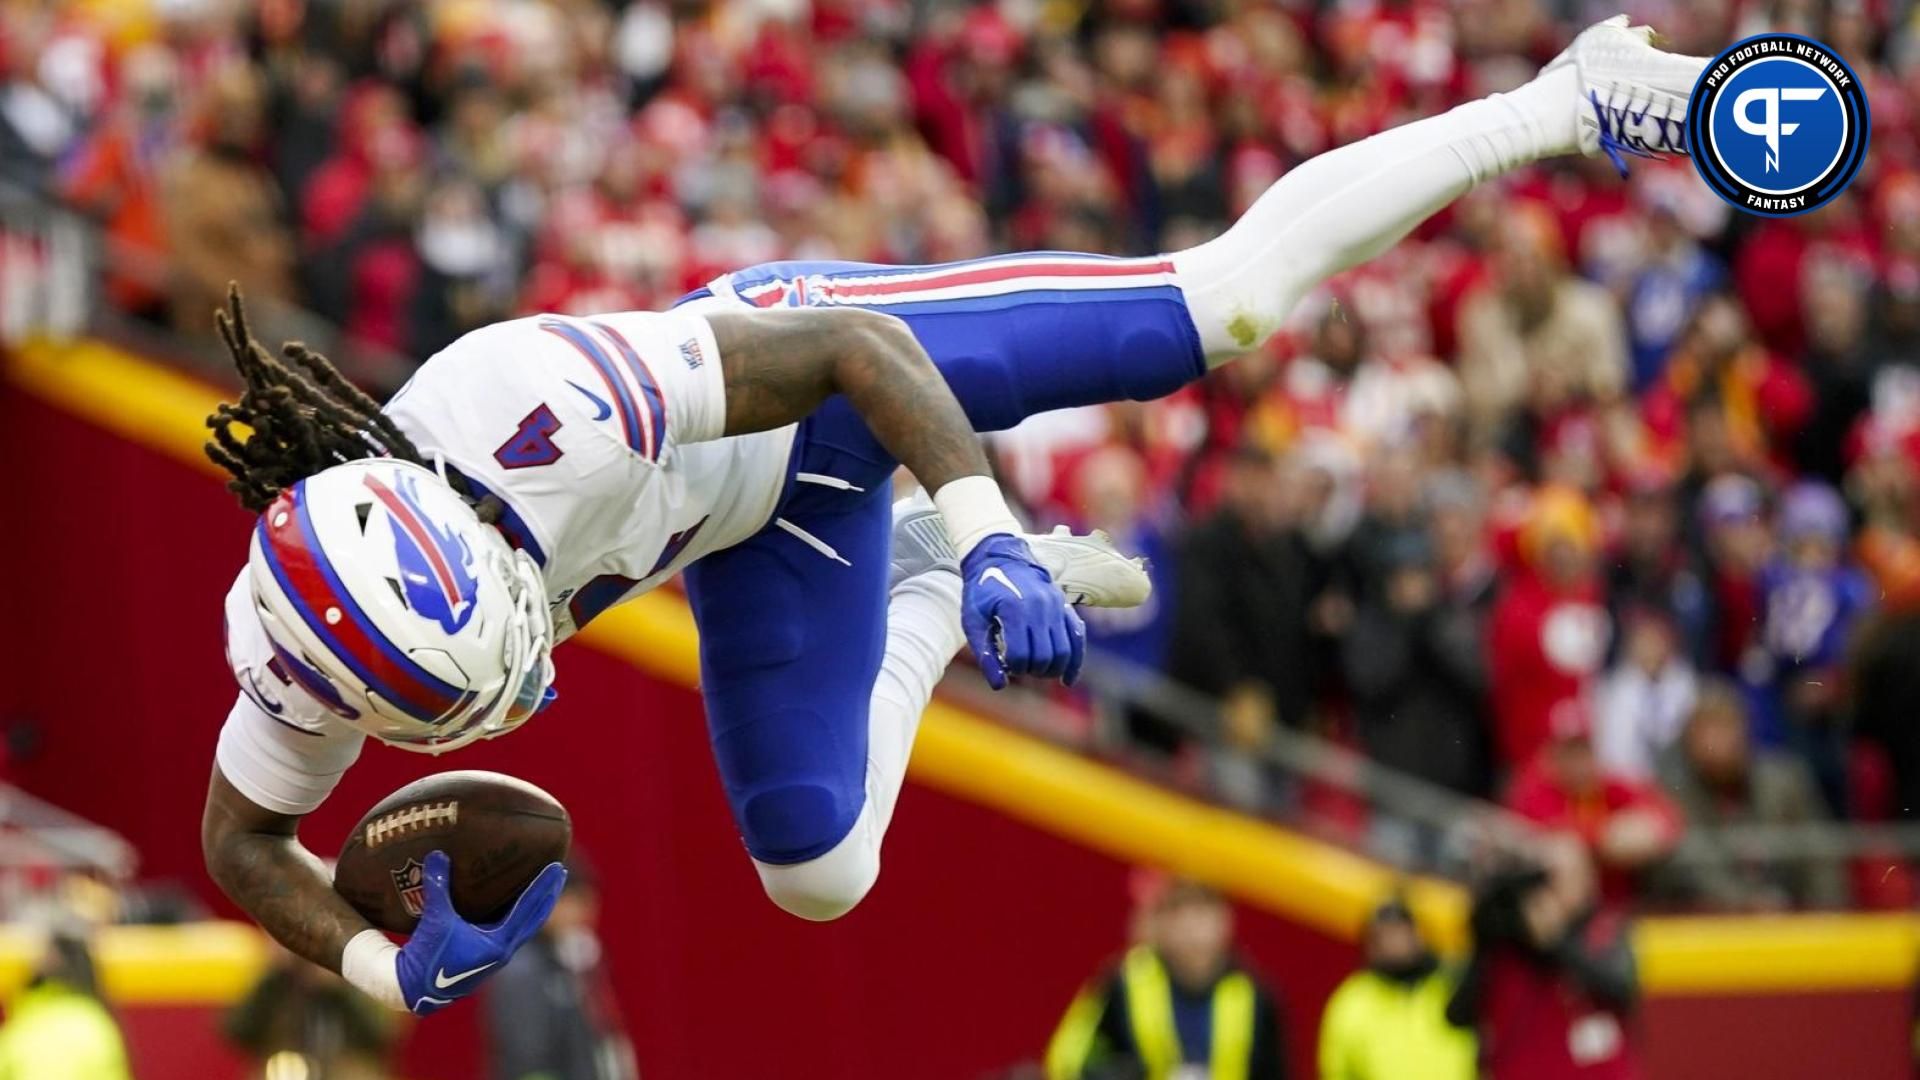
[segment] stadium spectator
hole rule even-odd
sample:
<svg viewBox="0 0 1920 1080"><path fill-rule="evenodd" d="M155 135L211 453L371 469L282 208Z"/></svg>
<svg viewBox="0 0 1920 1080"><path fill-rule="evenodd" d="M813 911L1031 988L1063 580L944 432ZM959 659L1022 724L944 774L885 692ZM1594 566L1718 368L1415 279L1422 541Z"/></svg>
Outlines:
<svg viewBox="0 0 1920 1080"><path fill-rule="evenodd" d="M1442 590L1429 539L1424 532L1408 531L1381 542L1374 559L1381 586L1362 602L1342 643L1345 679L1353 694L1359 742L1369 756L1383 764L1462 793L1484 795L1490 791L1490 741L1485 722L1486 667L1481 623L1472 607L1452 601Z"/></svg>
<svg viewBox="0 0 1920 1080"><path fill-rule="evenodd" d="M310 275L310 287L330 293L340 306L342 330L359 342L396 351L410 349L414 343L410 316L421 289L422 265L414 237L426 195L425 144L410 128L394 128L382 134L371 149L371 171L365 196L350 220L322 250L322 263L335 273Z"/></svg>
<svg viewBox="0 0 1920 1080"><path fill-rule="evenodd" d="M161 168L178 152L181 134L178 112L176 60L170 51L148 44L128 53L124 67L125 87L121 99L100 126L86 138L64 170L60 188L65 198L102 221L111 251L107 262L105 286L109 300L117 306L156 321L165 321L166 241L160 202Z"/></svg>
<svg viewBox="0 0 1920 1080"><path fill-rule="evenodd" d="M1270 414L1261 422L1284 433L1311 430L1335 433L1370 453L1393 457L1423 448L1436 427L1443 429L1457 420L1462 408L1462 392L1454 371L1425 354L1422 335L1408 331L1396 306L1401 300L1377 298L1370 289L1355 288L1351 297L1333 295L1313 328L1309 346L1290 358L1264 409ZM1353 301L1362 299L1381 312L1384 334L1371 334L1361 308Z"/></svg>
<svg viewBox="0 0 1920 1080"><path fill-rule="evenodd" d="M1328 305L1313 329L1310 347L1290 359L1272 391L1273 401L1267 406L1275 413L1265 422L1281 425L1288 430L1312 429L1348 434L1350 419L1349 400L1368 348L1365 328L1351 308L1335 303Z"/></svg>
<svg viewBox="0 0 1920 1080"><path fill-rule="evenodd" d="M1127 950L1113 970L1090 983L1073 1000L1048 1046L1045 1063L1048 1080L1117 1080L1122 1077L1167 1077L1193 1070L1221 1080L1272 1080L1286 1076L1278 1003L1262 979L1233 957L1231 908L1222 896L1200 883L1183 879L1158 879L1140 899L1137 926L1141 943Z"/></svg>
<svg viewBox="0 0 1920 1080"><path fill-rule="evenodd" d="M1639 610L1626 617L1620 659L1597 687L1594 722L1594 745L1601 767L1627 778L1642 780L1652 777L1657 759L1678 738L1693 708L1698 686L1697 671L1680 651L1673 626L1661 613Z"/></svg>
<svg viewBox="0 0 1920 1080"><path fill-rule="evenodd" d="M1887 611L1863 633L1849 681L1858 689L1855 725L1864 743L1882 756L1891 774L1892 788L1881 801L1863 801L1854 808L1871 821L1895 816L1905 821L1920 818L1920 726L1912 722L1912 702L1920 699L1920 665L1912 661L1920 652L1920 609L1909 601L1896 610Z"/></svg>
<svg viewBox="0 0 1920 1080"><path fill-rule="evenodd" d="M1380 600L1395 567L1404 565L1407 550L1422 550L1430 546L1421 483L1424 473L1419 456L1412 448L1382 448L1368 456L1364 486L1366 506L1345 543L1337 572L1345 594L1355 603Z"/></svg>
<svg viewBox="0 0 1920 1080"><path fill-rule="evenodd" d="M1435 550L1435 563L1448 603L1470 610L1483 620L1491 608L1498 583L1498 571L1487 528L1482 484L1459 468L1445 468L1429 472L1422 484Z"/></svg>
<svg viewBox="0 0 1920 1080"><path fill-rule="evenodd" d="M197 337L211 332L211 312L223 301L230 281L244 282L251 298L288 299L293 295L294 250L291 238L282 224L282 202L271 176L255 163L264 124L264 95L257 76L247 67L226 66L210 79L195 119L196 147L171 163L162 180L161 207L172 271L171 310L174 326Z"/></svg>
<svg viewBox="0 0 1920 1080"><path fill-rule="evenodd" d="M1813 401L1809 417L1796 438L1792 455L1807 477L1836 487L1844 481L1856 428L1870 407L1877 357L1868 336L1874 292L1855 265L1827 260L1815 266L1806 290L1808 346L1800 365L1805 374Z"/></svg>
<svg viewBox="0 0 1920 1080"><path fill-rule="evenodd" d="M1660 380L1648 390L1641 409L1654 440L1674 441L1692 418L1687 411L1709 401L1718 405L1729 447L1741 467L1752 471L1791 469L1793 442L1811 418L1813 393L1803 372L1757 338L1748 310L1733 296L1723 293L1706 298L1676 345Z"/></svg>
<svg viewBox="0 0 1920 1080"><path fill-rule="evenodd" d="M1694 904L1734 910L1772 910L1791 906L1838 907L1847 901L1844 881L1838 861L1804 855L1770 861L1764 853L1743 851L1737 842L1723 840L1711 829L1718 826L1801 825L1822 821L1827 817L1810 774L1803 761L1783 753L1755 748L1750 737L1745 698L1737 686L1723 680L1709 683L1702 691L1678 743L1663 754L1658 775L1694 833L1682 856L1658 874L1660 888Z"/></svg>
<svg viewBox="0 0 1920 1080"><path fill-rule="evenodd" d="M1816 481L1806 481L1787 490L1781 498L1774 527L1780 547L1760 576L1762 634L1748 676L1759 691L1756 733L1763 745L1791 744L1813 768L1830 809L1844 813L1847 732L1843 703L1843 662L1856 627L1873 605L1871 584L1843 555L1849 513L1838 492Z"/></svg>
<svg viewBox="0 0 1920 1080"><path fill-rule="evenodd" d="M569 881L539 935L497 974L482 995L494 1080L637 1080L639 1071L612 988L596 928L600 907L596 880L588 864L576 854L569 859Z"/></svg>
<svg viewBox="0 0 1920 1080"><path fill-rule="evenodd" d="M1142 457L1129 446L1114 444L1101 447L1084 457L1073 470L1071 505L1077 509L1075 528L1104 530L1123 550L1146 557L1154 590L1144 605L1130 609L1085 609L1090 646L1154 673L1164 666L1174 609L1176 557L1171 549L1174 521L1170 508L1155 505Z"/></svg>
<svg viewBox="0 0 1920 1080"><path fill-rule="evenodd" d="M1726 472L1712 477L1698 495L1712 619L1705 668L1722 672L1742 672L1752 661L1760 624L1760 576L1771 555L1773 539L1766 526L1762 488L1748 476ZM1700 421L1718 413L1701 413ZM1711 425L1696 423L1696 432Z"/></svg>
<svg viewBox="0 0 1920 1080"><path fill-rule="evenodd" d="M1873 374L1870 401L1877 421L1881 412L1892 410L1895 429L1909 428L1913 420L1911 390L1916 355L1920 355L1920 265L1913 260L1920 257L1918 250L1891 266L1873 298L1868 346ZM1920 205L1920 183L1915 183L1913 201Z"/></svg>
<svg viewBox="0 0 1920 1080"><path fill-rule="evenodd" d="M313 250L324 250L335 243L360 215L370 192L376 168L375 157L384 148L401 149L407 141L406 105L397 88L371 81L354 86L341 103L331 156L314 166L296 165L306 182L287 190L298 193L303 239ZM337 320L344 318L344 307L316 297L315 310Z"/></svg>
<svg viewBox="0 0 1920 1080"><path fill-rule="evenodd" d="M1886 607L1900 607L1920 598L1920 537L1916 537L1916 508L1920 508L1914 461L1898 448L1880 445L1865 449L1849 475L1849 491L1858 502L1862 523L1854 548L1862 569L1870 575Z"/></svg>
<svg viewBox="0 0 1920 1080"><path fill-rule="evenodd" d="M64 50L51 47L59 37L51 12L26 9L7 20L6 34L0 37L0 178L35 189L49 185L59 162L85 130L84 95L61 94L61 68L78 64L84 80L86 66L99 63L97 55L87 55L96 45L83 36L70 36Z"/></svg>
<svg viewBox="0 0 1920 1080"><path fill-rule="evenodd" d="M1472 1034L1447 1020L1447 1007L1457 987L1457 972L1445 969L1421 935L1412 911L1397 897L1381 903L1372 913L1362 933L1363 967L1346 978L1332 993L1322 1014L1317 1055L1320 1080L1396 1080L1415 1076L1428 1080L1473 1080L1477 1075L1477 1049Z"/></svg>
<svg viewBox="0 0 1920 1080"><path fill-rule="evenodd" d="M1804 288L1809 260L1831 257L1869 257L1875 245L1863 232L1858 200L1850 194L1834 201L1823 213L1768 220L1757 225L1740 246L1732 261L1733 281L1738 298L1728 298L1732 307L1750 317L1752 330L1766 349L1787 356L1798 355L1806 345Z"/></svg>
<svg viewBox="0 0 1920 1080"><path fill-rule="evenodd" d="M1268 453L1251 447L1234 452L1225 469L1220 505L1208 519L1193 527L1179 553L1169 671L1177 681L1223 699L1264 700L1266 716L1248 724L1304 723L1312 689L1299 661L1307 647L1311 581L1279 468Z"/></svg>
<svg viewBox="0 0 1920 1080"><path fill-rule="evenodd" d="M1472 952L1446 1015L1456 1024L1478 1033L1482 1076L1490 1080L1630 1080L1639 1075L1631 1021L1638 990L1627 922L1598 902L1591 863L1579 841L1563 837L1544 842L1531 860L1487 867L1476 889L1471 916Z"/></svg>
<svg viewBox="0 0 1920 1080"><path fill-rule="evenodd" d="M1671 803L1650 783L1632 780L1605 770L1594 751L1589 710L1580 702L1565 702L1554 711L1552 735L1527 766L1518 773L1506 794L1506 803L1516 814L1549 830L1568 833L1581 839L1599 869L1599 900L1615 907L1629 904L1644 873L1669 855L1679 840L1683 823Z"/></svg>
<svg viewBox="0 0 1920 1080"><path fill-rule="evenodd" d="M1566 411L1591 403L1609 403L1626 390L1629 373L1624 330L1618 310L1604 290L1570 272L1560 235L1543 209L1523 204L1501 221L1497 230L1492 275L1487 284L1465 299L1460 314L1460 368L1471 418L1484 439L1511 433L1514 419L1524 416L1535 425L1550 424Z"/></svg>
<svg viewBox="0 0 1920 1080"><path fill-rule="evenodd" d="M511 315L511 285L499 271L510 254L511 239L489 213L483 190L466 179L448 179L431 190L424 200L421 219L415 232L420 277L407 314L406 334L414 349L423 355L436 352L464 333Z"/></svg>
<svg viewBox="0 0 1920 1080"><path fill-rule="evenodd" d="M1644 260L1627 290L1624 303L1632 365L1632 387L1639 393L1662 379L1674 346L1702 300L1725 284L1726 267L1698 241L1682 220L1678 194L1668 187L1642 186L1647 212Z"/></svg>
<svg viewBox="0 0 1920 1080"><path fill-rule="evenodd" d="M1596 566L1601 527L1591 506L1579 492L1549 487L1533 498L1513 539L1517 559L1490 613L1487 644L1496 744L1502 763L1512 768L1527 764L1548 740L1555 716L1582 704L1605 657L1611 633Z"/></svg>
<svg viewBox="0 0 1920 1080"><path fill-rule="evenodd" d="M101 999L92 955L84 939L65 932L51 935L25 989L8 1001L6 1020L0 1027L0 1076L55 1080L130 1080L131 1076L121 1032L112 1014Z"/></svg>
<svg viewBox="0 0 1920 1080"><path fill-rule="evenodd" d="M337 127L347 94L347 74L341 57L323 50L301 50L269 62L271 126L269 163L287 205L295 214L304 204L304 198L315 175L330 158L337 139Z"/></svg>
<svg viewBox="0 0 1920 1080"><path fill-rule="evenodd" d="M391 1075L387 1062L401 1033L394 1014L332 974L276 947L273 962L248 992L228 1012L223 1023L226 1040L253 1064L249 1076L272 1080L288 1074L325 1076L331 1080L383 1080ZM299 1064L298 1072L288 1062Z"/></svg>
<svg viewBox="0 0 1920 1080"><path fill-rule="evenodd" d="M1619 533L1607 572L1607 597L1614 624L1624 630L1628 617L1643 615L1666 621L1680 657L1696 664L1707 660L1713 610L1698 552L1684 541L1685 493L1661 467L1645 467L1626 479L1620 515Z"/></svg>

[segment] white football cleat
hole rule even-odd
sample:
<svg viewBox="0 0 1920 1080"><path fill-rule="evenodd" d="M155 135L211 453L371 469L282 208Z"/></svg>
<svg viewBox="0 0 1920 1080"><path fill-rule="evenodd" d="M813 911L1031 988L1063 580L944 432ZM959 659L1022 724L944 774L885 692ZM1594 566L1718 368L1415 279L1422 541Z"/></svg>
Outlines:
<svg viewBox="0 0 1920 1080"><path fill-rule="evenodd" d="M1587 28L1558 56L1543 69L1543 74L1570 64L1578 74L1581 99L1576 106L1580 152L1590 157L1604 152L1624 175L1627 171L1625 156L1653 157L1665 154L1688 155L1686 121L1689 98L1708 59L1666 52L1654 46L1652 27L1629 25L1628 15L1620 14Z"/></svg>
<svg viewBox="0 0 1920 1080"><path fill-rule="evenodd" d="M1123 555L1102 530L1079 536L1063 525L1046 534L1023 534L1036 559L1072 603L1100 607L1133 607L1145 601L1152 590L1144 559ZM924 490L894 503L889 589L918 574L942 570L959 574L959 562L939 512Z"/></svg>
<svg viewBox="0 0 1920 1080"><path fill-rule="evenodd" d="M1075 534L1064 524L1045 534L1026 534L1024 538L1037 559L1072 603L1096 607L1127 608L1142 604L1151 593L1151 581L1144 558L1126 556L1117 549L1104 531L1096 530L1089 534Z"/></svg>

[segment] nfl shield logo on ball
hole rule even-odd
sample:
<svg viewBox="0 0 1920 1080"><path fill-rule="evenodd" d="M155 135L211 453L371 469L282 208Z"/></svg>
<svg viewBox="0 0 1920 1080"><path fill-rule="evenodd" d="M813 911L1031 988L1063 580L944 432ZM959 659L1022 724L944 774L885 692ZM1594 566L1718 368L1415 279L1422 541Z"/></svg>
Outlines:
<svg viewBox="0 0 1920 1080"><path fill-rule="evenodd" d="M424 868L421 862L410 858L404 865L390 872L394 886L408 914L415 917L422 916L424 908Z"/></svg>

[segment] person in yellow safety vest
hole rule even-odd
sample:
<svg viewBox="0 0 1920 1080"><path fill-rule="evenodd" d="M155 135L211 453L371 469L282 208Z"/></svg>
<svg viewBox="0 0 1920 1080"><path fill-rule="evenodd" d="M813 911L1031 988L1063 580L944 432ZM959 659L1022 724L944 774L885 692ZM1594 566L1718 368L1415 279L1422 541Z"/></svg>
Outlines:
<svg viewBox="0 0 1920 1080"><path fill-rule="evenodd" d="M124 1043L116 1021L96 993L93 965L85 943L77 938L62 936L54 938L31 983L7 1003L5 1022L0 1027L0 1080L131 1080Z"/></svg>
<svg viewBox="0 0 1920 1080"><path fill-rule="evenodd" d="M1410 909L1398 897L1382 903L1371 915L1361 937L1365 966L1344 980L1329 999L1322 1016L1318 1048L1319 1080L1473 1080L1478 1075L1476 1041L1471 1031L1449 1024L1445 1011L1458 983L1457 973L1442 967L1420 934Z"/></svg>
<svg viewBox="0 0 1920 1080"><path fill-rule="evenodd" d="M1156 890L1140 912L1136 930L1141 942L1128 950L1109 973L1082 989L1070 1005L1048 1047L1044 1064L1048 1080L1283 1080L1286 1074L1276 999L1257 976L1236 961L1232 951L1232 913L1225 899L1202 884L1175 880Z"/></svg>

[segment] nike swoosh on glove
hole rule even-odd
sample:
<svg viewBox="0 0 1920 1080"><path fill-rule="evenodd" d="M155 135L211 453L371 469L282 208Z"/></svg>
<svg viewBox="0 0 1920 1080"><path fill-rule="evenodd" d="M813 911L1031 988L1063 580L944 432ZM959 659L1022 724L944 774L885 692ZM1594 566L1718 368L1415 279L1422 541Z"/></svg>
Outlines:
<svg viewBox="0 0 1920 1080"><path fill-rule="evenodd" d="M550 913L566 880L566 870L558 862L547 865L522 893L505 917L488 925L474 925L456 914L449 896L450 859L441 851L431 851L424 861L424 910L415 931L398 953L396 968L404 1002L412 1013L424 1016L471 994L537 932Z"/></svg>
<svg viewBox="0 0 1920 1080"><path fill-rule="evenodd" d="M1077 680L1085 654L1085 624L1022 539L1008 534L997 534L980 541L962 560L963 589L962 621L967 640L990 686L996 690L1006 687L1010 675L1028 675L1060 679L1069 686Z"/></svg>

